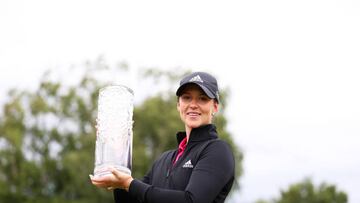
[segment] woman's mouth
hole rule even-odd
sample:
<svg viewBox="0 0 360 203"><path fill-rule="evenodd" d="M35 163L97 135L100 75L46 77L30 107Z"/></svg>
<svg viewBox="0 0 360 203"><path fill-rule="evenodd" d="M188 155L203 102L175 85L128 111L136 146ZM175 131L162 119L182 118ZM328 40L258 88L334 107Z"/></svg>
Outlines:
<svg viewBox="0 0 360 203"><path fill-rule="evenodd" d="M194 112L190 112L186 113L187 116L192 117L197 117L201 115L200 113Z"/></svg>

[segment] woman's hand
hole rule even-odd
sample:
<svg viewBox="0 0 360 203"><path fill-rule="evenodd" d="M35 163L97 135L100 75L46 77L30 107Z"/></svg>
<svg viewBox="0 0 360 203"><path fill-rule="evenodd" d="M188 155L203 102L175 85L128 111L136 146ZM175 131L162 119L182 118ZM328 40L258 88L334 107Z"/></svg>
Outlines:
<svg viewBox="0 0 360 203"><path fill-rule="evenodd" d="M96 177L91 175L89 175L91 180L94 185L100 188L105 188L109 190L112 190L116 188L125 189L127 192L133 179L131 176L125 173L120 171L113 168L111 170L112 174L106 175L100 177Z"/></svg>

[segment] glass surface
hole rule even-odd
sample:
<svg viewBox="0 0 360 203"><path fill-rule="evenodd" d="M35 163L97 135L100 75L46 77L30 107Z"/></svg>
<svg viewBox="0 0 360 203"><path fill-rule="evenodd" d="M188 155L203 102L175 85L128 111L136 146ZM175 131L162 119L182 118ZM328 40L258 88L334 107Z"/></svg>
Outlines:
<svg viewBox="0 0 360 203"><path fill-rule="evenodd" d="M97 127L96 145L95 154L95 161L94 176L103 176L111 173L109 168L113 167L126 173L131 175L132 157L132 146L133 102L133 91L125 86L115 85L100 88L98 102Z"/></svg>

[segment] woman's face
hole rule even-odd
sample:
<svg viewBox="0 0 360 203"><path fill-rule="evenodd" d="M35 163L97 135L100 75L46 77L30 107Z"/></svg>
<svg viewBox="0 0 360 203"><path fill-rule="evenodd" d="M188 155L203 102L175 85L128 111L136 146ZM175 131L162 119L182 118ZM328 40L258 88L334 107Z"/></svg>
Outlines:
<svg viewBox="0 0 360 203"><path fill-rule="evenodd" d="M198 85L192 84L188 84L185 88L180 96L177 104L177 108L180 114L181 119L185 124L186 129L189 130L199 127L203 125L210 124L212 120L212 113L216 113L218 110L218 104L215 100L208 97Z"/></svg>

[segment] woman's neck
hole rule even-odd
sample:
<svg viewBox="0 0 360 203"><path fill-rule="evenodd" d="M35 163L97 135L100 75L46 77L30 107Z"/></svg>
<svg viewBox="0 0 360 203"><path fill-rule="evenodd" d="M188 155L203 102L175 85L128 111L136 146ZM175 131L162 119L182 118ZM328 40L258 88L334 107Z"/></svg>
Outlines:
<svg viewBox="0 0 360 203"><path fill-rule="evenodd" d="M190 136L192 129L193 128L187 127L186 128L186 133L187 143L189 140Z"/></svg>

